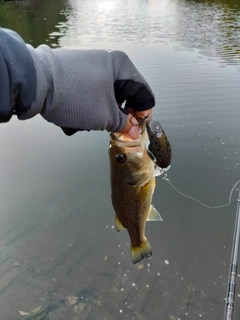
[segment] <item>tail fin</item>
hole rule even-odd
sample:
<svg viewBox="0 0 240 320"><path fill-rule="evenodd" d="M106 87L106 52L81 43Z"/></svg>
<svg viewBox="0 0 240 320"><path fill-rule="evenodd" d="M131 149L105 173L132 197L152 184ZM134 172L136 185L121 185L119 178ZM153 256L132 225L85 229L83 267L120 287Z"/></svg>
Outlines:
<svg viewBox="0 0 240 320"><path fill-rule="evenodd" d="M150 245L147 239L145 239L145 241L138 247L132 247L131 250L131 257L133 264L136 264L143 260L145 258L150 258L152 255L152 250Z"/></svg>

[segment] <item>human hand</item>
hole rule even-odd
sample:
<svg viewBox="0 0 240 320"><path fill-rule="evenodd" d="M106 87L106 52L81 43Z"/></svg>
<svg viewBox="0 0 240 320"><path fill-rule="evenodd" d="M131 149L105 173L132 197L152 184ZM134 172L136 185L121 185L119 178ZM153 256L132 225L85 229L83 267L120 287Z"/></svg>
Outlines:
<svg viewBox="0 0 240 320"><path fill-rule="evenodd" d="M131 109L128 109L129 113L126 124L124 128L120 133L123 134L132 139L136 139L139 137L139 133L138 120L136 119L142 119L146 117L152 118L152 109L150 109L143 111L135 111Z"/></svg>

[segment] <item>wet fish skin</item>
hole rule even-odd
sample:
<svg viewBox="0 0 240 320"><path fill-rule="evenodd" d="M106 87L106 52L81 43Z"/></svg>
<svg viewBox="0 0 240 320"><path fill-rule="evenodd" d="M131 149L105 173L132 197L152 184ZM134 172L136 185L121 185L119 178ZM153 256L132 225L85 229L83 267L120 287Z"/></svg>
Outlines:
<svg viewBox="0 0 240 320"><path fill-rule="evenodd" d="M159 214L155 208L151 206L152 198L155 186L154 165L147 152L146 147L146 143L148 139L147 131L144 123L140 138L135 140L131 140L119 134L113 133L110 136L109 154L111 175L112 201L116 216L116 229L119 231L125 228L129 234L131 242L131 257L134 264L139 262L145 258L150 258L152 255L152 249L145 235L145 226L147 220L158 221L162 220Z"/></svg>
<svg viewBox="0 0 240 320"><path fill-rule="evenodd" d="M171 145L162 127L159 122L153 119L149 119L151 120L147 121L146 126L149 138L149 144L148 149L150 152L150 158L152 153L155 159L154 160L159 167L162 168L166 168L170 165L172 157Z"/></svg>

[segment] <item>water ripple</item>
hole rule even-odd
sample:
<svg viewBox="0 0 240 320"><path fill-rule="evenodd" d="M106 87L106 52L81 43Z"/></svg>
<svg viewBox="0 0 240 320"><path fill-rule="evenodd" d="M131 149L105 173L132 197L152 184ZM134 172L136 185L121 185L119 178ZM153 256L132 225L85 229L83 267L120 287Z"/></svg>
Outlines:
<svg viewBox="0 0 240 320"><path fill-rule="evenodd" d="M164 0L160 1L152 0L146 1L133 0L130 2L126 0L115 1L113 0L105 0L100 2L96 0L86 1L69 0L74 15L68 16L68 31L62 41L62 46L84 45L97 42L100 39L108 42L127 42L130 44L159 44L165 41L169 42L173 41L177 42L183 47L200 49L204 54L217 56L227 63L236 64L240 64L240 4L238 0L233 0L228 2L218 3L214 1L198 1Z"/></svg>

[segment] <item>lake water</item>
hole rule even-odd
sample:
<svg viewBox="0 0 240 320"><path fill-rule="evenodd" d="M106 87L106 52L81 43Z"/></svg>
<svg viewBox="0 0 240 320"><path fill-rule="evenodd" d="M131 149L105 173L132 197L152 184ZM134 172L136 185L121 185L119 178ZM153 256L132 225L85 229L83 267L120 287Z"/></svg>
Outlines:
<svg viewBox="0 0 240 320"><path fill-rule="evenodd" d="M235 188L230 206L212 210L179 194L164 180L158 177L153 203L165 220L161 223L148 223L146 233L153 250L153 257L137 266L132 265L129 252L129 239L126 232L116 233L114 225L114 214L111 203L108 152L109 135L105 132L82 132L70 137L65 136L61 130L38 116L31 120L22 122L14 119L0 127L1 154L1 173L0 198L1 203L0 246L0 319L24 319L18 311L28 312L36 308L52 303L52 307L33 319L102 319L174 320L223 319L237 201L237 193ZM153 115L162 125L172 145L173 157L168 177L173 185L183 193L196 198L213 207L227 203L230 191L240 176L240 0L80 0L36 1L0 3L0 26L15 29L29 43L35 46L45 43L53 47L119 49L125 51L148 81L157 97ZM240 281L237 277L234 319L240 318ZM79 303L67 304L63 298L69 296L76 296Z"/></svg>

